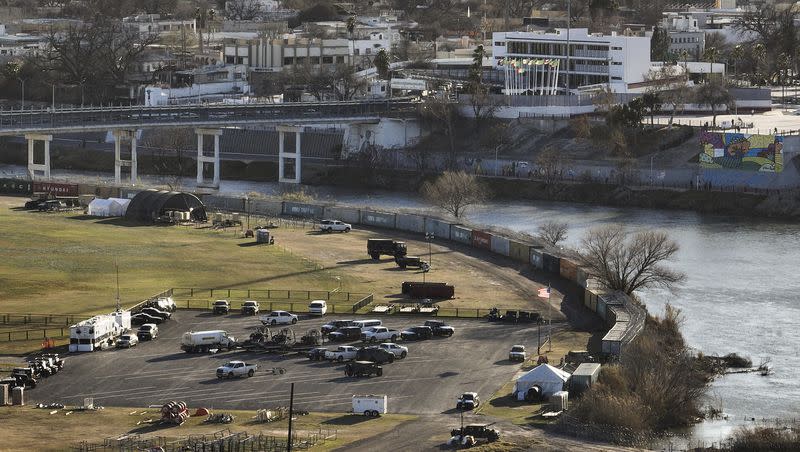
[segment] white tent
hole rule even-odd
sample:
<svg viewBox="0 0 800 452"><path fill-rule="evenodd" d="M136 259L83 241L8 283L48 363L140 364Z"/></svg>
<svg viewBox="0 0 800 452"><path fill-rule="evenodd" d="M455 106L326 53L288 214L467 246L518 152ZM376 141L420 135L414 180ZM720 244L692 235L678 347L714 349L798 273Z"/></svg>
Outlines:
<svg viewBox="0 0 800 452"><path fill-rule="evenodd" d="M101 199L97 198L90 202L87 211L88 215L104 217L115 217L124 216L131 199L115 198Z"/></svg>
<svg viewBox="0 0 800 452"><path fill-rule="evenodd" d="M548 397L557 392L562 391L565 383L570 377L569 373L546 364L542 364L519 377L515 383L514 392L517 396L518 400L524 400L528 390L534 386L539 386L542 390L542 396Z"/></svg>

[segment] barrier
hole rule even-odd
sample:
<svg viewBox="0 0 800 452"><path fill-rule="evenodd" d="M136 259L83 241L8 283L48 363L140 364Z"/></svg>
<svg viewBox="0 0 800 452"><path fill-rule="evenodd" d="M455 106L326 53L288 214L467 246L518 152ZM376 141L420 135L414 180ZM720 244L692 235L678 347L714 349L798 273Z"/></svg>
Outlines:
<svg viewBox="0 0 800 452"><path fill-rule="evenodd" d="M576 281L581 287L586 288L588 283L589 277L590 276L587 270L581 267L578 267L576 273Z"/></svg>
<svg viewBox="0 0 800 452"><path fill-rule="evenodd" d="M543 247L539 246L532 246L530 249L530 263L537 269L543 269Z"/></svg>
<svg viewBox="0 0 800 452"><path fill-rule="evenodd" d="M139 189L120 188L120 196L118 197L125 199L134 199L132 198L141 191L143 190L140 189Z"/></svg>
<svg viewBox="0 0 800 452"><path fill-rule="evenodd" d="M360 223L367 225L394 229L396 225L396 215L394 214L365 210L361 210L361 219Z"/></svg>
<svg viewBox="0 0 800 452"><path fill-rule="evenodd" d="M526 244L513 240L509 240L509 257L519 262L525 263L529 263L530 253L530 245Z"/></svg>
<svg viewBox="0 0 800 452"><path fill-rule="evenodd" d="M347 223L354 224L360 223L360 215L361 213L359 209L338 207L325 207L323 216L327 219L339 220Z"/></svg>
<svg viewBox="0 0 800 452"><path fill-rule="evenodd" d="M560 258L551 254L546 252L542 252L542 264L543 270L552 273L559 275L560 273Z"/></svg>
<svg viewBox="0 0 800 452"><path fill-rule="evenodd" d="M16 179L2 178L0 181L0 193L6 194L19 195L30 195L33 190L33 186L32 182L20 179Z"/></svg>
<svg viewBox="0 0 800 452"><path fill-rule="evenodd" d="M396 214L396 225L397 229L410 232L418 233L422 233L426 232L426 218L417 215L403 214ZM449 239L449 229L447 236Z"/></svg>
<svg viewBox="0 0 800 452"><path fill-rule="evenodd" d="M79 195L79 186L76 184L59 183L45 182L33 182L33 193L42 192L52 194L58 196L64 196L75 197Z"/></svg>
<svg viewBox="0 0 800 452"><path fill-rule="evenodd" d="M283 207L282 214L290 216L311 218L322 219L324 211L323 206L302 203L290 202L283 202Z"/></svg>
<svg viewBox="0 0 800 452"><path fill-rule="evenodd" d="M509 239L496 235L492 235L490 240L490 244L492 252L506 256L509 256L509 252L510 246Z"/></svg>
<svg viewBox="0 0 800 452"><path fill-rule="evenodd" d="M451 225L451 229L450 234L451 240L465 244L472 245L472 230L463 226L459 225Z"/></svg>
<svg viewBox="0 0 800 452"><path fill-rule="evenodd" d="M244 199L238 198L223 197L223 196L208 195L202 197L203 203L208 207L220 210L231 211L244 212Z"/></svg>
<svg viewBox="0 0 800 452"><path fill-rule="evenodd" d="M277 216L281 214L283 210L283 203L279 201L255 200L249 200L249 213L258 215L271 216Z"/></svg>
<svg viewBox="0 0 800 452"><path fill-rule="evenodd" d="M472 232L472 246L488 250L491 250L491 234L482 231L474 230Z"/></svg>
<svg viewBox="0 0 800 452"><path fill-rule="evenodd" d="M430 218L426 218L424 226L426 233L432 233L436 239L450 240L451 234L451 224L437 219Z"/></svg>
<svg viewBox="0 0 800 452"><path fill-rule="evenodd" d="M570 281L577 283L577 272L578 268L576 263L566 258L560 258L560 267L559 272L560 276Z"/></svg>

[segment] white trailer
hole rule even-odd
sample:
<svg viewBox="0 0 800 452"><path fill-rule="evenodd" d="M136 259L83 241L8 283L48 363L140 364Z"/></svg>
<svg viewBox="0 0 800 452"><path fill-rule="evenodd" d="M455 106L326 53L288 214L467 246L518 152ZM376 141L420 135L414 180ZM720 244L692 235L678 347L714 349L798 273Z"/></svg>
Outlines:
<svg viewBox="0 0 800 452"><path fill-rule="evenodd" d="M70 337L69 352L91 352L95 350L100 350L113 347L117 338L130 328L130 311L121 311L105 315L99 315L80 322L70 327Z"/></svg>
<svg viewBox="0 0 800 452"><path fill-rule="evenodd" d="M387 414L387 395L353 395L352 400L352 409L354 414L361 414L368 416L376 417L382 414Z"/></svg>
<svg viewBox="0 0 800 452"><path fill-rule="evenodd" d="M181 342L181 349L188 353L207 352L213 349L224 348L231 349L237 344L233 336L229 336L227 332L223 330L209 330L211 331L187 332L182 335Z"/></svg>

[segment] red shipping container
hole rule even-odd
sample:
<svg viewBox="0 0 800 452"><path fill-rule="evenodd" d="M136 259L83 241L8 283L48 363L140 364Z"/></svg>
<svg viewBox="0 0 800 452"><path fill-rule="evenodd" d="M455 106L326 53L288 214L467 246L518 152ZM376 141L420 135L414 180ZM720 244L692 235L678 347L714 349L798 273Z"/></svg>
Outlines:
<svg viewBox="0 0 800 452"><path fill-rule="evenodd" d="M474 230L472 232L472 245L475 247L490 250L491 248L491 234L482 231Z"/></svg>
<svg viewBox="0 0 800 452"><path fill-rule="evenodd" d="M33 193L48 193L57 196L63 196L74 197L78 196L78 185L76 184L53 183L47 182L33 182Z"/></svg>

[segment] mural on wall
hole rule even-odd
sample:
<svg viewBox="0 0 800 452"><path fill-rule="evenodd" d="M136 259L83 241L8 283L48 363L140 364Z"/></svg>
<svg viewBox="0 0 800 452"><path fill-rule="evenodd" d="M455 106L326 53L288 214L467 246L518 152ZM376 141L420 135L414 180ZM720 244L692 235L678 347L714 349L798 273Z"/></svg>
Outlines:
<svg viewBox="0 0 800 452"><path fill-rule="evenodd" d="M748 171L779 172L783 171L783 137L774 135L760 135L740 133L702 132L700 138L701 145L703 150L699 155L699 162L701 167L711 169L731 169Z"/></svg>

